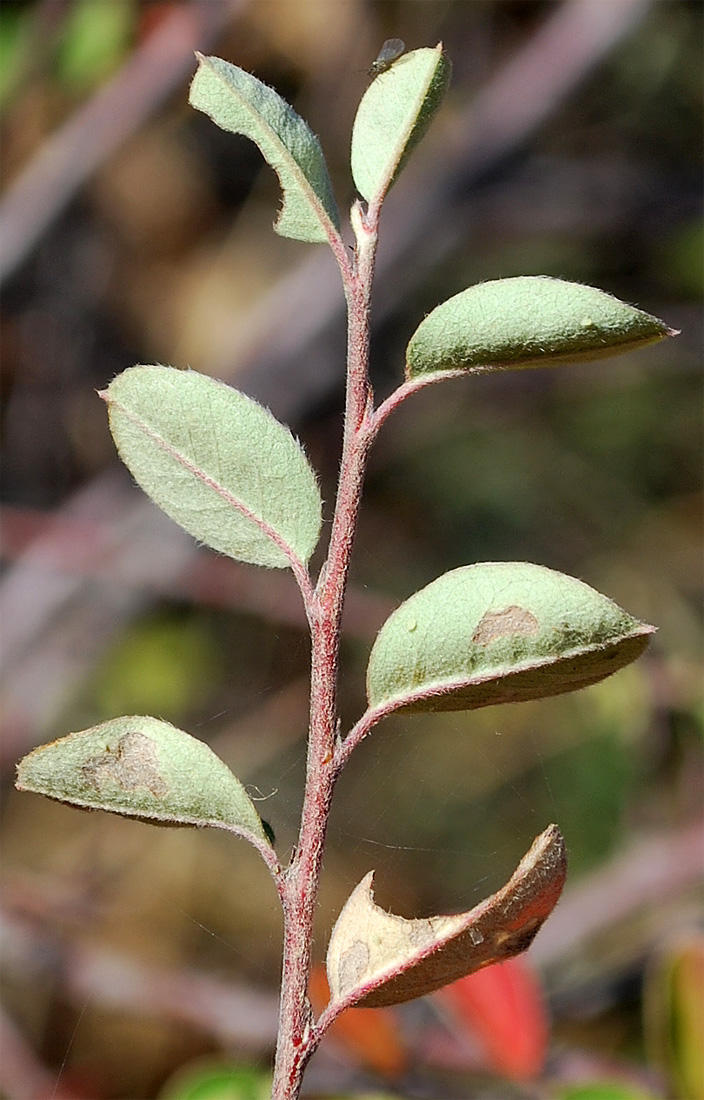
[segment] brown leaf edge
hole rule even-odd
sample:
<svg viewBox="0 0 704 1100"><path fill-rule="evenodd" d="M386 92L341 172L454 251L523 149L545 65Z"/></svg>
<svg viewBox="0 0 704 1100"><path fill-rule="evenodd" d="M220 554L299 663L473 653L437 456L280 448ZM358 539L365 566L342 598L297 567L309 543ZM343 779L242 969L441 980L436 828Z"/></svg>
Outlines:
<svg viewBox="0 0 704 1100"><path fill-rule="evenodd" d="M465 914L409 920L387 912L374 903L372 890L373 870L362 880L349 897L332 932L328 954L328 977L332 999L324 1015L326 1027L343 1010L353 1005L377 1007L401 1003L432 992L483 967L514 956L526 950L558 901L566 878L567 864L565 842L557 826L551 824L534 842L505 886ZM371 953L384 939L392 946L384 965L370 965ZM395 956L393 946L399 945Z"/></svg>

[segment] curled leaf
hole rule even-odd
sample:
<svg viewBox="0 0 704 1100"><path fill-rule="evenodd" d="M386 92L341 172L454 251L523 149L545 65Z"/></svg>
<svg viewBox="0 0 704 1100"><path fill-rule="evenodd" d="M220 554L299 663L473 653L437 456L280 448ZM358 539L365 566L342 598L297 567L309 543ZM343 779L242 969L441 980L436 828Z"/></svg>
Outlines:
<svg viewBox="0 0 704 1100"><path fill-rule="evenodd" d="M478 564L449 571L404 602L387 620L377 637L370 656L367 677L369 707L393 710L433 711L471 709L496 703L515 702L556 695L598 682L641 655L655 629L631 617L614 603L581 581L535 564L503 562Z"/></svg>
<svg viewBox="0 0 704 1100"><path fill-rule="evenodd" d="M361 100L353 127L351 153L351 167L355 184L360 194L368 201L379 201L391 186L411 152L421 139L440 105L449 82L450 66L440 44L435 48L417 49L400 57L385 71L376 76Z"/></svg>
<svg viewBox="0 0 704 1100"><path fill-rule="evenodd" d="M333 929L327 956L327 971L332 1004L339 1012L353 1004L373 1007L404 1002L434 991L489 964L515 956L526 949L558 901L566 875L565 843L557 827L552 824L537 838L505 887L466 913L409 920L387 912L375 904L372 893L373 871L367 875L349 897Z"/></svg>
<svg viewBox="0 0 704 1100"><path fill-rule="evenodd" d="M74 733L36 749L21 760L18 766L16 785L19 790L35 792L79 807L104 810L163 824L219 827L253 840L258 847L270 846L260 819L245 789L221 759L204 743L166 722L145 715L116 718L86 730Z"/></svg>
<svg viewBox="0 0 704 1100"><path fill-rule="evenodd" d="M406 357L406 372L408 379L428 373L549 366L616 355L677 334L660 320L598 289L545 276L521 276L486 282L470 287L436 307L422 322L409 342Z"/></svg>
<svg viewBox="0 0 704 1100"><path fill-rule="evenodd" d="M339 217L326 163L319 141L302 118L272 89L247 72L217 57L205 57L198 54L199 66L191 84L189 103L206 114L222 129L244 135L256 143L265 158L278 175L283 193L283 205L274 227L280 235L308 242L324 242L338 235Z"/></svg>
<svg viewBox="0 0 704 1100"><path fill-rule="evenodd" d="M258 565L281 568L309 560L319 537L322 507L315 476L300 445L270 412L242 393L206 375L162 366L136 366L123 371L101 395L108 404L110 426L119 454L143 490L181 527L210 547L233 558Z"/></svg>

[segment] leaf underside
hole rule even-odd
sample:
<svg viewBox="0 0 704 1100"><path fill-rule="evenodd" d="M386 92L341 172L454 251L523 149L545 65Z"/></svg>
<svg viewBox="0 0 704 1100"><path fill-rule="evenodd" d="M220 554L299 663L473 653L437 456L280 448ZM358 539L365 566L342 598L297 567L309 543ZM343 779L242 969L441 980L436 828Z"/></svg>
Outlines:
<svg viewBox="0 0 704 1100"><path fill-rule="evenodd" d="M351 167L355 184L360 194L368 201L379 201L399 174L409 155L422 138L440 105L449 82L450 65L439 44L435 49L425 48L412 51L399 58L389 69L376 77L363 96L354 121L351 150Z"/></svg>
<svg viewBox="0 0 704 1100"><path fill-rule="evenodd" d="M206 114L222 129L248 137L257 144L263 156L278 175L283 194L282 207L274 227L280 235L308 242L325 242L338 233L339 216L326 163L319 141L302 118L272 89L247 72L219 58L198 55L199 66L191 84L189 103Z"/></svg>
<svg viewBox="0 0 704 1100"><path fill-rule="evenodd" d="M142 489L180 526L208 546L240 561L283 569L296 560L306 563L316 546L321 524L322 506L315 475L296 439L266 409L235 389L200 373L161 366L136 366L121 373L102 395L108 404L111 431L121 457Z"/></svg>
<svg viewBox="0 0 704 1100"><path fill-rule="evenodd" d="M617 355L677 334L660 320L598 289L545 276L520 276L486 282L470 287L436 307L423 321L409 342L406 357L406 374L410 378L429 373L550 366Z"/></svg>
<svg viewBox="0 0 704 1100"><path fill-rule="evenodd" d="M383 625L370 654L367 676L367 690L370 709L420 711L472 709L491 704L522 701L556 695L598 682L641 655L654 629L630 616L613 602L580 581L544 567L526 563L501 562L471 565L447 572L403 603Z"/></svg>
<svg viewBox="0 0 704 1100"><path fill-rule="evenodd" d="M219 757L204 743L166 722L145 716L129 716L113 719L89 729L71 734L31 752L18 765L16 788L33 792L83 808L100 809L165 825L207 825L226 829L270 846L261 820L243 786Z"/></svg>
<svg viewBox="0 0 704 1100"><path fill-rule="evenodd" d="M339 1012L353 1004L372 1007L401 1003L434 991L485 966L519 954L527 948L558 901L566 875L565 843L557 827L552 824L537 838L506 886L471 910L461 914L409 920L387 912L375 904L372 893L373 871L352 892L333 929L327 956L327 969L332 1005Z"/></svg>

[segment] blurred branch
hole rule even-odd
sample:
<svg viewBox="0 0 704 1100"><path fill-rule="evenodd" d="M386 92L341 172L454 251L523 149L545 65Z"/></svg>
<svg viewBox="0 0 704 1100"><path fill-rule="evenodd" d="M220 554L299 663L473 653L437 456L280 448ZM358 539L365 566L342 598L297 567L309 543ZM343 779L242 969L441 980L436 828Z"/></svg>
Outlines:
<svg viewBox="0 0 704 1100"><path fill-rule="evenodd" d="M52 558L53 537L50 529L44 537L35 541L12 567L7 569L0 585L0 617L3 623L2 681L4 702L2 760L15 761L33 745L84 676L120 630L143 608L144 598L138 589L115 583L96 584L77 573L62 573L46 566L46 557ZM128 481L113 470L94 479L59 510L59 515L76 523L103 521L103 545L91 548L92 554L106 562L122 560L125 570L136 545L148 555L161 526L173 527L169 540L157 539L167 547L159 560L165 575L180 570L194 550L191 539L144 499L136 498Z"/></svg>
<svg viewBox="0 0 704 1100"><path fill-rule="evenodd" d="M153 967L119 953L59 938L35 918L30 922L5 913L0 926L5 970L26 976L54 976L60 980L61 990L81 1006L87 997L94 998L100 1006L128 1009L132 1013L157 1016L188 1024L215 1038L224 1045L237 1045L257 1054L268 1051L275 1043L278 1021L278 998L276 994L253 989L243 983L225 982L194 970L182 970Z"/></svg>
<svg viewBox="0 0 704 1100"><path fill-rule="evenodd" d="M0 583L0 618L3 623L3 647L0 659L4 704L4 732L0 754L0 768L11 765L33 745L79 682L124 626L152 600L163 597L254 614L273 624L305 628L305 618L299 593L288 572L257 570L198 548L191 538L145 498L136 498L129 481L113 471L94 480L49 517L27 509L3 507L0 531L0 555L13 563ZM344 621L348 633L369 641L393 608L393 601L355 588L349 594Z"/></svg>
<svg viewBox="0 0 704 1100"><path fill-rule="evenodd" d="M78 190L120 145L140 127L184 81L193 67L193 53L196 48L206 49L247 0L192 0L188 3L174 4L152 33L138 47L119 73L43 143L34 158L15 179L0 202L0 281L11 275L36 245L45 231L64 209Z"/></svg>
<svg viewBox="0 0 704 1100"><path fill-rule="evenodd" d="M174 531L173 525L159 524L149 545L138 541L127 555L116 555L110 523L95 518L75 519L62 513L46 513L36 510L5 505L0 507L0 558L13 562L27 554L37 566L49 572L120 583L175 600L255 614L276 625L290 625L304 629L306 621L299 593L290 574L286 571L264 572L201 548L189 551L169 569L164 568L165 556L169 553ZM345 609L346 633L370 641L395 606L392 600L352 587Z"/></svg>
<svg viewBox="0 0 704 1100"><path fill-rule="evenodd" d="M528 41L504 66L464 113L457 134L459 156L470 145L470 162L482 167L515 148L549 118L573 92L577 86L643 18L651 5L651 0L565 0Z"/></svg>
<svg viewBox="0 0 704 1100"><path fill-rule="evenodd" d="M704 821L698 821L671 833L662 833L641 841L615 856L608 864L565 891L543 934L537 938L531 950L531 959L539 964L550 964L578 949L593 936L602 933L643 908L667 903L678 893L688 889L700 882L704 873Z"/></svg>

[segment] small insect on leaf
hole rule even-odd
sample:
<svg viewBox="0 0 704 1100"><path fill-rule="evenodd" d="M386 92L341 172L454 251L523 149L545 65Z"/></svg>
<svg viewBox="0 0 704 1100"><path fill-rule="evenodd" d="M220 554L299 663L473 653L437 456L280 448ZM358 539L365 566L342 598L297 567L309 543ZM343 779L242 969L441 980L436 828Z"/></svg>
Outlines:
<svg viewBox="0 0 704 1100"><path fill-rule="evenodd" d="M400 38L393 38L385 40L376 58L372 63L367 73L374 78L380 74L388 70L391 66L405 51L405 44Z"/></svg>

